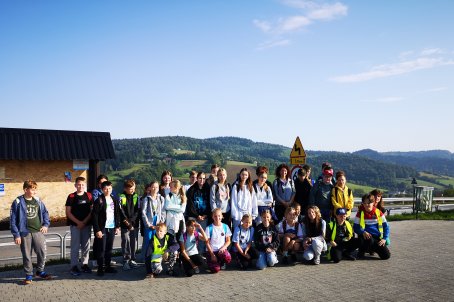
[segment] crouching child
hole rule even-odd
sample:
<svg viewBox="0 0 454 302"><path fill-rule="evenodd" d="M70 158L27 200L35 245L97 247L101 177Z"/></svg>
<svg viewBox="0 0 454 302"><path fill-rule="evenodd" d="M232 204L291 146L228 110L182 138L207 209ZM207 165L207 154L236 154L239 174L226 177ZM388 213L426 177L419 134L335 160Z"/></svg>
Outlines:
<svg viewBox="0 0 454 302"><path fill-rule="evenodd" d="M366 252L372 253L376 252L382 260L390 259L390 252L386 244L387 240L389 237L389 229L387 221L384 214L380 210L375 207L375 200L374 196L370 194L367 194L362 197L362 203L358 211L354 221L354 230L358 235L360 241L358 254L358 258L363 258Z"/></svg>
<svg viewBox="0 0 454 302"><path fill-rule="evenodd" d="M191 276L200 272L200 268L205 262L201 254L199 253L198 246L199 241L206 241L206 235L203 229L199 223L193 218L189 218L186 222L186 231L181 235L179 240L180 248L180 254L184 271L187 277L191 277Z"/></svg>
<svg viewBox="0 0 454 302"><path fill-rule="evenodd" d="M152 278L158 275L163 271L163 267L162 263L164 260L168 260L168 264L167 273L172 276L174 275L174 266L176 261L178 249L178 244L175 240L174 235L167 232L167 227L165 223L160 223L155 228L156 232L149 242L146 254L145 262L146 266L146 278Z"/></svg>
<svg viewBox="0 0 454 302"><path fill-rule="evenodd" d="M264 270L267 266L271 267L278 263L276 251L279 246L279 241L278 232L273 224L271 224L272 215L269 210L264 210L261 214L262 223L257 226L254 233L254 240L258 253L258 259L256 263L256 267L260 270Z"/></svg>
<svg viewBox="0 0 454 302"><path fill-rule="evenodd" d="M233 249L235 253L238 265L241 269L245 270L251 266L253 259L258 259L258 254L257 250L253 247L254 233L254 229L252 226L252 216L249 214L244 214L241 221L241 225L235 228L233 236L233 242L234 244Z"/></svg>
<svg viewBox="0 0 454 302"><path fill-rule="evenodd" d="M355 260L353 253L357 249L358 245L358 239L354 237L353 229L350 223L346 220L347 214L347 210L343 208L338 208L336 211L336 218L328 223L328 228L326 234L326 241L330 243L328 243L328 254L327 256L328 260L332 260L336 263L340 262L343 258L349 260Z"/></svg>
<svg viewBox="0 0 454 302"><path fill-rule="evenodd" d="M213 223L207 227L206 232L208 238L206 247L207 249L207 261L209 269L212 273L216 273L227 268L225 266L231 262L231 256L228 250L228 248L231 242L231 238L232 234L230 228L225 224L221 222L223 217L221 209L215 208L212 213Z"/></svg>

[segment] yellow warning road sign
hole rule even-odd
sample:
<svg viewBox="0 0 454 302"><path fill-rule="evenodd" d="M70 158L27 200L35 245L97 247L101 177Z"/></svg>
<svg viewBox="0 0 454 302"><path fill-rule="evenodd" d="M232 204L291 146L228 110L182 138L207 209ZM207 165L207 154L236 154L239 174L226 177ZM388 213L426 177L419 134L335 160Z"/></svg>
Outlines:
<svg viewBox="0 0 454 302"><path fill-rule="evenodd" d="M305 164L306 162L306 154L302 145L301 141L299 137L297 137L293 146L292 150L290 154L290 162L292 165Z"/></svg>

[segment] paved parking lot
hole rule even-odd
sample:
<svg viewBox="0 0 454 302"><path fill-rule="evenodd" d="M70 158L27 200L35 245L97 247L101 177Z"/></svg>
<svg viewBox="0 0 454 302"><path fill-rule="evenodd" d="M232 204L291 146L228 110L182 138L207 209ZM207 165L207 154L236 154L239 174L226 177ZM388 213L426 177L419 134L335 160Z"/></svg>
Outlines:
<svg viewBox="0 0 454 302"><path fill-rule="evenodd" d="M69 274L69 265L48 266L47 271L57 277L53 280L47 281L34 280L33 284L26 286L20 284L24 276L23 271L19 270L0 273L0 283L1 301L161 301L278 301L377 301L381 300L400 301L454 301L454 221L406 221L391 223L391 260L382 261L375 257L369 260L345 261L338 264L323 262L319 266L299 264L287 267L281 266L260 271L240 271L233 265L217 274L203 273L190 278L182 277L165 277L147 280L143 280L144 267L125 272L118 266L119 273L114 275L105 275L102 279L95 274L74 277Z"/></svg>

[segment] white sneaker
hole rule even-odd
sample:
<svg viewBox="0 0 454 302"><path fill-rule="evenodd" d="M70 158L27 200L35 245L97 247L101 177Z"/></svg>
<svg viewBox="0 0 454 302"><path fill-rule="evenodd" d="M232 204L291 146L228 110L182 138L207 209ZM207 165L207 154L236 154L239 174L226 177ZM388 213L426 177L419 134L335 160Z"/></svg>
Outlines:
<svg viewBox="0 0 454 302"><path fill-rule="evenodd" d="M320 264L320 255L316 256L314 258L314 264L316 265Z"/></svg>
<svg viewBox="0 0 454 302"><path fill-rule="evenodd" d="M126 270L124 271L129 270L131 269L131 268L128 262L125 262L123 265L123 270Z"/></svg>
<svg viewBox="0 0 454 302"><path fill-rule="evenodd" d="M219 268L222 270L226 270L226 263L222 264L223 265Z"/></svg>
<svg viewBox="0 0 454 302"><path fill-rule="evenodd" d="M133 260L130 260L129 263L130 268L137 268L138 266L137 262Z"/></svg>

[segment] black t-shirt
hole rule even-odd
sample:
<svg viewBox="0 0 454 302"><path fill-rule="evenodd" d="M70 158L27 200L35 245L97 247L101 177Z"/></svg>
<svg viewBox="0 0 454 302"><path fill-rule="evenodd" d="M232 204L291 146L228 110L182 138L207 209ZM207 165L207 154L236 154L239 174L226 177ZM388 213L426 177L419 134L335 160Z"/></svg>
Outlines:
<svg viewBox="0 0 454 302"><path fill-rule="evenodd" d="M85 193L81 195L77 195L76 193L70 194L67 199L65 206L70 206L71 208L71 212L78 220L83 221L91 212L91 210L93 203L89 198L87 193L85 191ZM76 223L75 223L68 218L68 223L71 225L76 225Z"/></svg>
<svg viewBox="0 0 454 302"><path fill-rule="evenodd" d="M348 238L348 236L346 228L346 224L345 223L341 226L337 224L336 229L336 240L338 243L344 240L347 240L344 238Z"/></svg>

